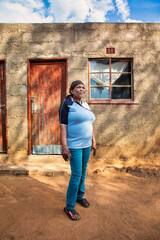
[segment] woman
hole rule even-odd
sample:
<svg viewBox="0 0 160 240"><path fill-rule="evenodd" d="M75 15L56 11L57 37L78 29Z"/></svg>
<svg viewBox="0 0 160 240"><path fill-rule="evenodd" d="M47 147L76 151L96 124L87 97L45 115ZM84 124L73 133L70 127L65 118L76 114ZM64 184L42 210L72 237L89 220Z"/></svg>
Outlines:
<svg viewBox="0 0 160 240"><path fill-rule="evenodd" d="M64 209L65 213L73 220L79 220L80 216L74 209L76 202L80 203L83 207L88 208L90 204L87 199L83 198L85 191L85 180L86 176L87 166L89 159L92 145L93 153L95 156L96 152L96 143L93 131L92 124L94 122L95 118L87 103L82 101L85 93L85 88L84 84L80 80L72 81L69 92L70 93L63 102L60 109L60 119L61 137L62 151L62 155L65 161L70 161L71 169L71 176L67 192L67 199L66 206Z"/></svg>

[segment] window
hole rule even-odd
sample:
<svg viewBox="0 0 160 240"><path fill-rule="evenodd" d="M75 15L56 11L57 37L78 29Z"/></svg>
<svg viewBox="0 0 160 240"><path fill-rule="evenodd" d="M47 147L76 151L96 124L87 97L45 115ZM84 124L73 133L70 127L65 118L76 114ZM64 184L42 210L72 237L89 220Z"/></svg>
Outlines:
<svg viewBox="0 0 160 240"><path fill-rule="evenodd" d="M90 65L89 70L90 68L89 77L89 100L133 100L133 60L131 59L118 59L109 58L105 59L90 59L89 63Z"/></svg>

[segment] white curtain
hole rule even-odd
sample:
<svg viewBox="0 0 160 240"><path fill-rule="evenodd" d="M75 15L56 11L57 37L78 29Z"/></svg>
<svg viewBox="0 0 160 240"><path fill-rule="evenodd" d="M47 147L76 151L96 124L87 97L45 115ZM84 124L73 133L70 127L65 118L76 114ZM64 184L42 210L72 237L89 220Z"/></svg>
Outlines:
<svg viewBox="0 0 160 240"><path fill-rule="evenodd" d="M114 62L116 63L112 63L111 72L115 72L117 74L112 74L112 84L123 74L120 72L124 72L124 71L126 68L128 64L128 62Z"/></svg>
<svg viewBox="0 0 160 240"><path fill-rule="evenodd" d="M114 62L116 63L112 63L111 72L113 72L116 74L112 74L112 84L120 77L122 73L120 72L124 72L124 71L126 68L128 64L128 62ZM91 78L99 85L103 85L106 83L103 81L98 77L98 74L94 74L91 74ZM108 70L108 64L105 69L104 65L105 67L105 65L101 63L99 63L97 67L96 65L96 67L99 71L100 72ZM101 79L103 74L100 74L99 75L101 75ZM98 71L96 72L98 73Z"/></svg>

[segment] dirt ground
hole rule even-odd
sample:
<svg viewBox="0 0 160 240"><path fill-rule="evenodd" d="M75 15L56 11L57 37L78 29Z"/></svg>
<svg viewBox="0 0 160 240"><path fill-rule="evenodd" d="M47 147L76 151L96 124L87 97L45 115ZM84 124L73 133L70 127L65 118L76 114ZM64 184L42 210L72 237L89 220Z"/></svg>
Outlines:
<svg viewBox="0 0 160 240"><path fill-rule="evenodd" d="M98 170L94 173L89 171L86 182L86 198L91 202L91 207L86 209L77 204L75 208L81 216L81 220L76 222L70 220L64 212L63 209L65 205L65 198L69 177L68 175L64 176L18 176L0 176L0 240L71 240L69 239L78 240L82 239L87 240L160 240L160 171L153 169L140 169L136 168L125 171L102 172Z"/></svg>

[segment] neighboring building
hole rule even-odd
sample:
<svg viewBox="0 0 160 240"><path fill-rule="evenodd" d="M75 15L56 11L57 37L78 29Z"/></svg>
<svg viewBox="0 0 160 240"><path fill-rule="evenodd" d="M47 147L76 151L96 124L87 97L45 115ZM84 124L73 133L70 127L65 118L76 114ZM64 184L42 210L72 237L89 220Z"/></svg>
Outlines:
<svg viewBox="0 0 160 240"><path fill-rule="evenodd" d="M59 108L60 104L68 92L68 86L73 80L80 79L86 84L86 98L96 116L96 120L94 124L95 134L97 139L98 151L97 159L113 160L115 157L123 160L132 159L149 155L159 154L160 150L160 71L160 23L86 23L56 24L0 24L0 86L1 90L0 133L0 148L1 153L0 160L21 161L28 159L28 154L60 154Z"/></svg>

